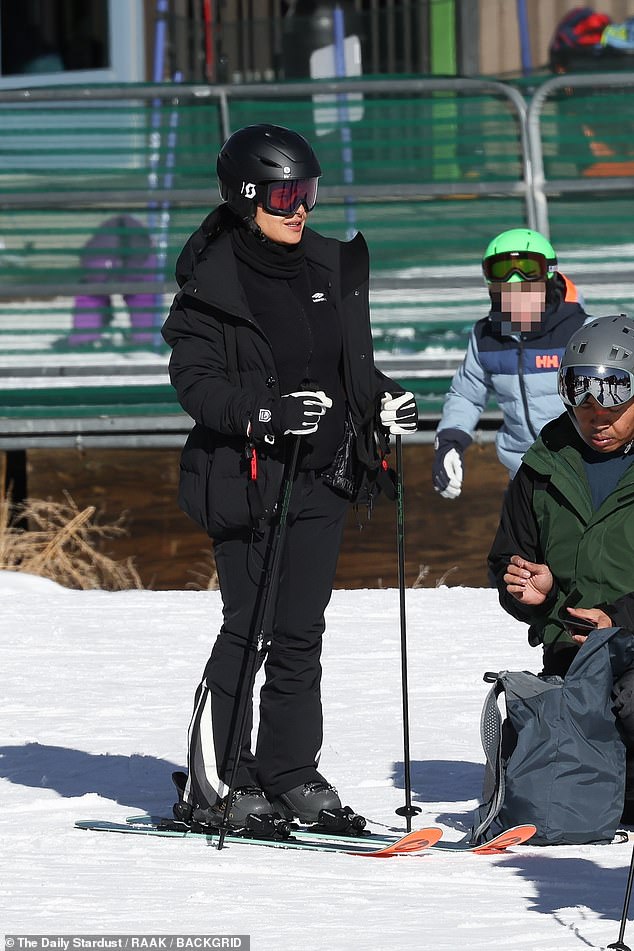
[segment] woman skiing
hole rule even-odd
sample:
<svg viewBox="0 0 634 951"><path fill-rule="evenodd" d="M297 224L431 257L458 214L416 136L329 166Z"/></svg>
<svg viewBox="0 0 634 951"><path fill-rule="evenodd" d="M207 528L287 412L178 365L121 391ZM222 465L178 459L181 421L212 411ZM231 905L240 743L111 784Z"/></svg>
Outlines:
<svg viewBox="0 0 634 951"><path fill-rule="evenodd" d="M382 473L381 443L387 430L399 434L416 430L417 415L414 397L375 369L368 304L369 256L361 234L348 243L321 236L306 225L316 201L321 167L309 143L298 132L262 123L236 131L219 151L217 171L222 201L188 240L177 262L178 292L162 332L171 349L170 375L180 402L196 423L182 454L179 503L212 537L223 606L223 623L197 691L189 734L188 775L184 777L176 817L216 825L244 826L249 815L264 817L276 814L316 823L322 810L342 809L337 791L318 771L322 726L320 653L326 607L330 598L347 509ZM279 565L271 576L272 548L284 480L293 480ZM248 671L255 650L255 665L265 667L255 748L251 749L252 701ZM273 606L270 626L264 631L261 616L266 597ZM236 739L246 703L246 727L236 761Z"/></svg>

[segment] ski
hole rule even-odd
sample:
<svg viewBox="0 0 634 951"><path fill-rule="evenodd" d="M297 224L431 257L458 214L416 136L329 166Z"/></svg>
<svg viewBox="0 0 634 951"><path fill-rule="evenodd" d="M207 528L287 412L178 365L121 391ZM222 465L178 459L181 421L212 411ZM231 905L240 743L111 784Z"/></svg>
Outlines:
<svg viewBox="0 0 634 951"><path fill-rule="evenodd" d="M463 840L457 841L442 840L429 847L435 850L451 852L459 852L483 855L493 855L503 853L507 848L525 843L537 832L536 827L530 823L509 828L485 843L478 845L471 845Z"/></svg>
<svg viewBox="0 0 634 951"><path fill-rule="evenodd" d="M537 830L534 825L521 825L506 830L487 842L479 845L470 845L463 840L454 842L442 839L442 831L434 826L415 831L401 837L368 832L348 835L325 832L308 828L293 829L290 838L256 838L247 834L227 834L224 841L228 843L253 844L276 848L327 851L378 857L421 852L428 850L469 853L481 855L494 855L502 853L507 849L528 842ZM146 814L129 817L122 823L93 820L80 820L75 823L77 828L95 831L105 831L167 837L204 839L213 843L218 837L218 830L193 831L170 822L161 828L162 818Z"/></svg>
<svg viewBox="0 0 634 951"><path fill-rule="evenodd" d="M298 826L291 822L292 836L302 840L325 839L330 842L355 843L359 842L365 845L372 843L379 847L393 844L401 838L403 834L375 833L366 830L359 832L336 832L312 826ZM130 825L158 826L166 821L162 817L149 814L141 814L125 818L125 822Z"/></svg>
<svg viewBox="0 0 634 951"><path fill-rule="evenodd" d="M310 851L331 852L371 857L388 857L421 853L436 843L442 835L442 830L432 827L418 830L393 840L377 842L362 836L337 837L318 833L309 833L299 836L294 834L286 838L255 838L249 835L230 833L226 835L224 840L226 844L264 846L274 848ZM99 820L77 820L74 827L84 830L163 837L201 839L213 844L219 837L219 830L192 831L186 828L177 828L175 824L161 828L153 822L115 822Z"/></svg>
<svg viewBox="0 0 634 951"><path fill-rule="evenodd" d="M500 853L513 846L522 844L530 839L536 832L536 826L529 824L509 828L492 839L477 846L468 844L463 840L453 842L442 838L429 847L436 850L469 852L483 855ZM373 843L378 848L383 845L389 845L398 841L400 836L366 831L357 834L333 833L308 827L293 828L293 836L302 839L325 838L329 841L346 842L351 843L360 842L364 844ZM147 813L126 818L126 824L136 825L155 826L165 820Z"/></svg>

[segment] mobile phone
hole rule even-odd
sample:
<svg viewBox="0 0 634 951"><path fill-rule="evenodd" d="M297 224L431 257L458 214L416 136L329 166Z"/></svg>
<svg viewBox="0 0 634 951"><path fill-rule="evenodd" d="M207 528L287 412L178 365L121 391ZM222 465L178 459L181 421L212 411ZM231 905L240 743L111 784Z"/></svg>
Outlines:
<svg viewBox="0 0 634 951"><path fill-rule="evenodd" d="M583 618L574 617L568 613L566 607L560 609L559 616L566 630L569 634L584 635L596 628L596 621Z"/></svg>

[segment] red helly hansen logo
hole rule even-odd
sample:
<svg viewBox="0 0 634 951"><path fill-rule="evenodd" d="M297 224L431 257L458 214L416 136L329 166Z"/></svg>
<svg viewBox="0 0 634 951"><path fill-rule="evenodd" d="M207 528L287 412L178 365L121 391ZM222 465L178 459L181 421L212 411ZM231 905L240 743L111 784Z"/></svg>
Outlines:
<svg viewBox="0 0 634 951"><path fill-rule="evenodd" d="M548 354L544 355L536 355L535 360L537 369L558 369L560 364L559 355L557 354Z"/></svg>

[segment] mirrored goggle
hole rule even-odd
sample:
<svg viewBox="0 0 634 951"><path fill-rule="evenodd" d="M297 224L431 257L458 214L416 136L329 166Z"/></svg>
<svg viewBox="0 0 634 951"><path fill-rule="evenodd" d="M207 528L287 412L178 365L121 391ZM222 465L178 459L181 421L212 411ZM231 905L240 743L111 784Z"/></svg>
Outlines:
<svg viewBox="0 0 634 951"><path fill-rule="evenodd" d="M519 275L523 280L530 281L545 280L554 269L554 265L549 263L543 255L527 251L525 252L506 252L490 256L483 261L483 270L486 280L490 282L506 282L515 274Z"/></svg>
<svg viewBox="0 0 634 951"><path fill-rule="evenodd" d="M318 185L318 178L308 178L266 183L258 188L258 198L266 211L272 214L282 216L292 215L302 202L308 211L312 211L316 204Z"/></svg>
<svg viewBox="0 0 634 951"><path fill-rule="evenodd" d="M575 366L561 369L558 376L558 390L561 398L565 404L573 407L580 406L590 395L603 407L613 407L622 405L634 397L634 375L627 370L601 366Z"/></svg>

